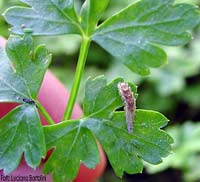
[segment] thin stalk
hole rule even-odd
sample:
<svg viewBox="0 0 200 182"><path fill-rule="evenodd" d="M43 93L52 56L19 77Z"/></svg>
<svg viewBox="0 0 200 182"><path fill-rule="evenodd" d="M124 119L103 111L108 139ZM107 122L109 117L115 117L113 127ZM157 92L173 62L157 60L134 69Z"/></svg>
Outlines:
<svg viewBox="0 0 200 182"><path fill-rule="evenodd" d="M83 36L80 51L77 65L74 79L68 102L63 118L63 120L69 120L71 116L76 99L80 85L81 80L85 65L86 60L88 53L88 51L90 44L91 41L89 37Z"/></svg>
<svg viewBox="0 0 200 182"><path fill-rule="evenodd" d="M39 110L45 118L46 120L49 124L50 125L56 124L55 123L51 117L41 104L38 100L36 103Z"/></svg>

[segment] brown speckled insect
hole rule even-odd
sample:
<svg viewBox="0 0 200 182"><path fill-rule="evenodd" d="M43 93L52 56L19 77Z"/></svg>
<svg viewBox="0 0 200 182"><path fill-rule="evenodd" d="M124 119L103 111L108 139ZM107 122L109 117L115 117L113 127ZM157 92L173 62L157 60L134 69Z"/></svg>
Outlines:
<svg viewBox="0 0 200 182"><path fill-rule="evenodd" d="M131 89L128 84L129 83L123 82L119 82L117 86L118 87L119 95L120 95L122 100L124 104L124 108L126 117L126 121L128 132L131 133L133 132L133 128L134 112L136 107L135 103L135 99L132 91L131 90Z"/></svg>

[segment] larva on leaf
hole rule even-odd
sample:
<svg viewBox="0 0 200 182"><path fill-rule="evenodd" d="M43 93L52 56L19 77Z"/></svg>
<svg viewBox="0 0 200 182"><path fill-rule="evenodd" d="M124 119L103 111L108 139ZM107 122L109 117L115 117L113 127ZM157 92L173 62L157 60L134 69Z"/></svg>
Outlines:
<svg viewBox="0 0 200 182"><path fill-rule="evenodd" d="M128 132L131 133L133 132L133 128L134 114L136 106L135 101L135 99L132 91L131 90L131 89L128 84L129 83L123 82L119 82L117 86L118 87L119 95L120 95L122 100L124 104L124 108L126 117L126 121Z"/></svg>

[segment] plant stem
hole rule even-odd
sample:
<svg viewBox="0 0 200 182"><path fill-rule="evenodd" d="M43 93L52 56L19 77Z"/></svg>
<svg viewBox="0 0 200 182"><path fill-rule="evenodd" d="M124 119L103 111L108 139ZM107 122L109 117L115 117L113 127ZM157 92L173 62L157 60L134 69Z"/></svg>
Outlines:
<svg viewBox="0 0 200 182"><path fill-rule="evenodd" d="M41 104L39 101L36 101L37 106L40 111L45 118L47 122L51 125L55 124L55 123L51 117Z"/></svg>
<svg viewBox="0 0 200 182"><path fill-rule="evenodd" d="M71 116L76 99L80 85L81 80L85 65L86 60L88 53L88 51L90 44L91 41L89 37L83 36L82 39L82 41L79 56L77 65L74 79L72 87L69 98L68 102L63 118L63 120L69 120Z"/></svg>

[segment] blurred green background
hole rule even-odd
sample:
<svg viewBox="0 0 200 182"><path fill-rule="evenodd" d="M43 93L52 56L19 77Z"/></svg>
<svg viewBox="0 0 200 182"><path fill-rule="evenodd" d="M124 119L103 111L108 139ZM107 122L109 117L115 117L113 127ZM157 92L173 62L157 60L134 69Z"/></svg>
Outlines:
<svg viewBox="0 0 200 182"><path fill-rule="evenodd" d="M162 164L154 166L145 163L145 168L143 174L131 175L125 174L122 179L116 176L109 164L104 174L100 180L102 182L116 182L120 181L129 182L135 181L140 182L169 182L173 181L180 182L196 182L200 181L200 26L193 31L193 40L188 44L182 47L171 47L173 48L164 47L168 55L168 64L156 69L151 69L151 75L144 77L135 74L130 71L117 60L111 56L96 44L92 43L89 53L85 70L78 98L78 102L81 104L84 95L83 94L85 80L90 76L94 77L98 75L105 75L110 80L119 76L124 77L127 81L131 81L137 84L139 96L137 102L137 108L149 109L161 112L170 119L169 126L165 128L173 137L175 141L173 148L173 152L170 156L166 158ZM80 37L72 35L64 36L42 37L36 37L35 40L38 44L43 42L53 54L53 60L50 69L66 86L70 90L72 84L80 43ZM134 1L135 0L110 0L109 6L102 18L103 20ZM19 0L0 0L0 12L3 13L8 7L20 4ZM9 35L8 26L1 15L0 17L0 35L7 38ZM200 6L200 0L176 0L176 3L192 3ZM76 7L79 8L82 2L80 0L76 0Z"/></svg>

